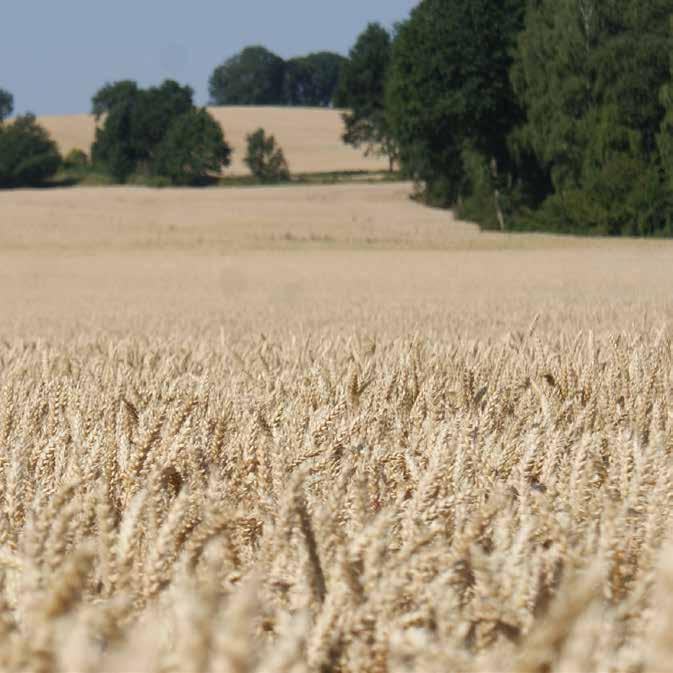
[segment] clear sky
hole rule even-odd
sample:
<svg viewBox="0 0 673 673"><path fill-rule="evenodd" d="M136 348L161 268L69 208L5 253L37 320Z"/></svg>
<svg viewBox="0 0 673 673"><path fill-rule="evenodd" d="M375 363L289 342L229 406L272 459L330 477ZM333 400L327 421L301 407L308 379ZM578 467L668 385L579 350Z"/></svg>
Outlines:
<svg viewBox="0 0 673 673"><path fill-rule="evenodd" d="M193 86L198 104L207 103L207 81L214 67L247 45L262 44L285 58L318 50L330 50L346 54L357 36L369 21L378 21L387 26L407 17L416 0L190 0L17 0L3 4L0 22L0 86L14 94L16 113L31 111L39 115L89 112L91 95L106 81L131 78L143 85L155 84L169 77Z"/></svg>

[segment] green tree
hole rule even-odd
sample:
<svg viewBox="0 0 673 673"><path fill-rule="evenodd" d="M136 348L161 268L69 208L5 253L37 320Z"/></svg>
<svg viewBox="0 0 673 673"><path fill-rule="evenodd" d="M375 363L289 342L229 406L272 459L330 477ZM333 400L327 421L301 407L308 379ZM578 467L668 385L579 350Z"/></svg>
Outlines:
<svg viewBox="0 0 673 673"><path fill-rule="evenodd" d="M665 180L665 188L668 195L673 194L673 50L670 50L669 44L669 61L670 75L668 80L662 87L660 94L660 101L664 109L664 115L660 127L660 131L657 137L658 150L664 172ZM673 14L670 20L670 31L673 36ZM670 230L666 233L673 236L673 230Z"/></svg>
<svg viewBox="0 0 673 673"><path fill-rule="evenodd" d="M92 162L102 167L116 181L122 183L128 179L136 169L140 158L132 140L132 129L134 121L134 103L139 93L116 103L107 115L103 127L96 127L95 138L91 148Z"/></svg>
<svg viewBox="0 0 673 673"><path fill-rule="evenodd" d="M173 120L165 136L158 146L152 165L152 173L167 177L175 184L192 184L206 181L212 174L219 174L224 167L230 165L231 149L225 141L223 132L220 126L205 109L201 108L188 111Z"/></svg>
<svg viewBox="0 0 673 673"><path fill-rule="evenodd" d="M0 88L0 124L8 117L12 114L13 110L13 105L14 103L12 94L5 90Z"/></svg>
<svg viewBox="0 0 673 673"><path fill-rule="evenodd" d="M169 79L158 86L143 90L133 83L126 81L103 87L94 97L94 108L106 114L105 123L96 129L96 134L91 153L94 162L102 164L114 178L120 182L126 181L136 171L150 173L153 156L157 146L165 136L172 121L193 108L193 90L189 87L184 87Z"/></svg>
<svg viewBox="0 0 673 673"><path fill-rule="evenodd" d="M142 95L142 91L135 81L123 80L115 83L107 83L92 97L92 111L98 121L105 114L104 125L96 127L95 138L91 148L91 161L99 165L117 181L123 183L132 175L141 159L143 154L134 136L134 128L138 115L139 101Z"/></svg>
<svg viewBox="0 0 673 673"><path fill-rule="evenodd" d="M341 70L346 60L342 55L324 51L310 54L288 60L285 65L285 75L283 87L283 98L285 104L293 106L305 106L328 107L333 103L339 81Z"/></svg>
<svg viewBox="0 0 673 673"><path fill-rule="evenodd" d="M283 59L261 46L249 46L214 69L209 81L209 90L211 101L214 105L279 105L283 103L283 85L285 66Z"/></svg>
<svg viewBox="0 0 673 673"><path fill-rule="evenodd" d="M57 172L61 164L61 157L55 143L44 128L38 124L35 118L31 113L18 117L10 124L0 126L0 187L36 186L46 181Z"/></svg>
<svg viewBox="0 0 673 673"><path fill-rule="evenodd" d="M130 80L123 80L112 83L107 83L96 92L92 99L92 113L98 122L103 115L109 113L117 104L121 104L132 99L138 94L139 90L138 84L134 81Z"/></svg>
<svg viewBox="0 0 673 673"><path fill-rule="evenodd" d="M371 22L359 36L349 54L349 58L343 66L334 104L350 109L342 115L345 127L342 141L357 148L365 147L365 155L376 154L390 157L391 171L397 155L397 145L389 130L385 113L385 84L391 59L391 36L380 24Z"/></svg>
<svg viewBox="0 0 673 673"><path fill-rule="evenodd" d="M164 138L174 120L182 115L194 110L193 97L194 93L192 88L188 86L183 86L172 80L167 80L157 87L151 87L142 91L135 103L133 109L131 132L131 141L141 164L152 161L154 151Z"/></svg>
<svg viewBox="0 0 673 673"><path fill-rule="evenodd" d="M181 183L203 177L207 171L219 169L231 152L223 139L221 129L206 111L197 111L193 103L193 90L169 79L157 87L142 89L124 82L104 87L94 98L94 107L102 101L105 118L104 124L97 128L91 155L94 162L101 165L119 182L125 182L134 172L150 176L163 176ZM175 152L175 157L169 157L169 151ZM180 140L185 142L184 147L179 147Z"/></svg>
<svg viewBox="0 0 673 673"><path fill-rule="evenodd" d="M527 113L526 121L511 138L515 146L531 150L551 177L553 191L536 217L548 226L565 231L586 231L603 234L648 234L667 227L668 197L661 176L656 137L663 124L665 111L658 94L670 78L668 57L671 53L671 35L668 24L673 8L672 0L614 0L608 3L597 0L538 0L529 4L512 74L515 90Z"/></svg>
<svg viewBox="0 0 673 673"><path fill-rule="evenodd" d="M286 181L290 180L290 172L282 150L277 144L274 135L267 136L264 129L260 128L247 136L247 152L244 161L252 173L261 183L273 183Z"/></svg>
<svg viewBox="0 0 673 673"><path fill-rule="evenodd" d="M63 159L63 166L65 169L80 170L80 171L86 169L89 165L89 159L86 153L82 149L73 148Z"/></svg>
<svg viewBox="0 0 673 673"><path fill-rule="evenodd" d="M511 186L516 176L511 173L513 164L507 145L507 135L523 115L508 80L512 60L511 51L523 22L524 0L422 0L408 20L399 26L393 49L392 65L386 94L387 120L399 144L402 167L411 176L425 185L426 199L440 204L452 205L465 198L479 184L489 192L490 208L498 217L500 227L504 225L500 192L504 182Z"/></svg>

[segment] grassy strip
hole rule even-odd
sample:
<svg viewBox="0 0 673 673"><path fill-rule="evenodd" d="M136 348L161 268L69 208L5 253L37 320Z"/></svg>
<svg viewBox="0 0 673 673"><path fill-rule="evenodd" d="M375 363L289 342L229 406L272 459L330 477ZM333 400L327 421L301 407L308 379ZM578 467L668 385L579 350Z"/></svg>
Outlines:
<svg viewBox="0 0 673 673"><path fill-rule="evenodd" d="M254 187L271 184L280 186L321 185L363 183L396 182L404 179L398 172L388 172L357 170L355 171L337 171L293 174L289 182L269 183L261 183L250 175L228 175L210 178L190 186L194 187ZM116 184L107 174L93 167L78 167L59 171L45 187L107 186ZM126 184L158 188L174 186L164 178L139 175L134 177Z"/></svg>

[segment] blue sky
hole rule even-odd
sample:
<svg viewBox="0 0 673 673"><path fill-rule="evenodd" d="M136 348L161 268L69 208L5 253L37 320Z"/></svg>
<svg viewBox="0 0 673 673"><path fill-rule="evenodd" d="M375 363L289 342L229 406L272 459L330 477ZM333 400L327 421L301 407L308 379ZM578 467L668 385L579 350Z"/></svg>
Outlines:
<svg viewBox="0 0 673 673"><path fill-rule="evenodd" d="M216 65L249 44L262 44L285 58L323 49L347 53L360 31L371 21L378 21L387 26L407 17L417 0L194 0L190 2L174 0L16 0L4 4L0 25L0 86L14 94L16 112L34 111L37 115L88 112L92 95L104 82L127 78L135 79L143 85L153 84L170 77L195 88L197 103L206 104L208 77Z"/></svg>

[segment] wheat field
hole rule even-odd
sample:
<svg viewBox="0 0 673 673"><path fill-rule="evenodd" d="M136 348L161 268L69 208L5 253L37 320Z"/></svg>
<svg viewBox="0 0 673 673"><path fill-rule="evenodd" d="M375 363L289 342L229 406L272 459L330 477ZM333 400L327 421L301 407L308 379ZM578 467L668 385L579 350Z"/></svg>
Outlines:
<svg viewBox="0 0 673 673"><path fill-rule="evenodd" d="M243 161L246 150L246 135L261 127L276 137L286 156L290 169L294 173L346 171L383 171L389 169L387 160L376 157L365 157L361 151L343 144L341 138L343 127L340 110L316 108L224 106L207 108L222 127L227 141L233 149L232 164L223 172L228 175L241 175L249 172ZM80 149L89 154L95 133L95 120L90 114L39 117L38 121L49 131L64 155L73 149Z"/></svg>
<svg viewBox="0 0 673 673"><path fill-rule="evenodd" d="M144 673L369 673L667 671L672 660L673 520L673 245L667 242L481 235L473 226L408 201L408 184L254 190L30 190L0 194L0 671Z"/></svg>

